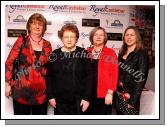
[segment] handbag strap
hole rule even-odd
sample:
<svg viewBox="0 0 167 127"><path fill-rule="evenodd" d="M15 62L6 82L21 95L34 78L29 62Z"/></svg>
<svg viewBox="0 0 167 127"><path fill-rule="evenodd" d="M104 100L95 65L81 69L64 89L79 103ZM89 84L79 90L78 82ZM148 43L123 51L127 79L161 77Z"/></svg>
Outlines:
<svg viewBox="0 0 167 127"><path fill-rule="evenodd" d="M19 68L20 58L21 60L20 56L23 48L27 43L27 40L25 36L26 35L21 34L21 35L23 39L21 46L19 49L18 57L14 60L13 65L13 75L12 76L13 80L16 80L16 73L18 72Z"/></svg>
<svg viewBox="0 0 167 127"><path fill-rule="evenodd" d="M18 60L19 58L20 53L21 54L23 47L25 47L27 44L27 36L25 34L21 34L22 38L23 39L22 44L19 51Z"/></svg>

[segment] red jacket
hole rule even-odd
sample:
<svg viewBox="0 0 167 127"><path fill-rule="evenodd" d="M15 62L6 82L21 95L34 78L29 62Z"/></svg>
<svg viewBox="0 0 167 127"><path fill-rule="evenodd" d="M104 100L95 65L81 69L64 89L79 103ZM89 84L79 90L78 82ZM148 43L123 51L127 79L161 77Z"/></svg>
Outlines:
<svg viewBox="0 0 167 127"><path fill-rule="evenodd" d="M118 74L118 59L115 53L111 48L103 47L98 64L98 75L97 94L97 98L104 98L106 96L107 92L109 89L115 91L117 86ZM94 48L89 48L88 51L88 53L91 53L93 49Z"/></svg>
<svg viewBox="0 0 167 127"><path fill-rule="evenodd" d="M19 66L19 68L18 79L14 81L12 80L13 66L14 60L18 57L19 53L19 50L23 42L22 39L23 41L22 37L19 37L14 44L12 50L11 48L10 54L9 54L5 64L5 79L12 87L13 85L12 94L14 99L21 103L29 105L36 105L44 103L46 100L46 88L45 81L46 69L43 65L48 61L48 56L51 52L52 50L50 42L43 40L43 46L42 51L38 62L37 64L37 59L35 54L34 53L32 46L30 42L30 38L28 36L28 43L24 48L23 46L21 54L23 63Z"/></svg>

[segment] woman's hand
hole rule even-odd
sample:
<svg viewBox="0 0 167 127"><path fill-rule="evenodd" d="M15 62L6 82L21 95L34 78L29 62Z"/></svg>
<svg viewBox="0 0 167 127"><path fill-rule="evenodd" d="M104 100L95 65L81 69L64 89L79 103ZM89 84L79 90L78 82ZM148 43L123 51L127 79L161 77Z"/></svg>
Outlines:
<svg viewBox="0 0 167 127"><path fill-rule="evenodd" d="M108 91L105 97L105 104L108 105L112 105L113 95L113 91L112 90L108 90Z"/></svg>
<svg viewBox="0 0 167 127"><path fill-rule="evenodd" d="M89 106L89 102L82 99L80 105L81 107L82 105L82 112L85 112Z"/></svg>
<svg viewBox="0 0 167 127"><path fill-rule="evenodd" d="M108 105L112 105L113 95L107 93L105 97L105 104Z"/></svg>
<svg viewBox="0 0 167 127"><path fill-rule="evenodd" d="M10 91L12 90L10 85L8 85L10 84L6 82L5 85L5 96L9 98L9 96L10 96L12 92Z"/></svg>
<svg viewBox="0 0 167 127"><path fill-rule="evenodd" d="M56 101L54 97L53 99L49 99L49 104L54 108L56 108Z"/></svg>

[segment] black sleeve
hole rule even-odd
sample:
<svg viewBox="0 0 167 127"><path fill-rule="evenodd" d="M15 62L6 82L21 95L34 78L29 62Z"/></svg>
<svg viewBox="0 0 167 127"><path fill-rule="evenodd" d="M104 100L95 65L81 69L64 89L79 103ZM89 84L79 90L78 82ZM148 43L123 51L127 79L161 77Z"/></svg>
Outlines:
<svg viewBox="0 0 167 127"><path fill-rule="evenodd" d="M135 79L133 81L133 91L130 98L129 103L130 104L135 107L137 103L138 100L139 102L141 94L144 87L147 79L149 66L148 64L149 64L148 60L148 56L146 51L142 51L141 53L140 51L138 62L138 69L137 71L141 72L138 76L136 75Z"/></svg>
<svg viewBox="0 0 167 127"><path fill-rule="evenodd" d="M89 101L90 101L91 97L92 99L93 85L92 74L91 63L90 59L86 50L85 49L85 54L87 55L84 55L88 57L84 57L83 62L84 62L83 67L84 65L85 77L83 80L84 90L83 99Z"/></svg>
<svg viewBox="0 0 167 127"><path fill-rule="evenodd" d="M52 63L48 62L46 65L47 70L46 75L46 95L48 100L54 98L53 87L53 74L52 69L53 71L52 67Z"/></svg>

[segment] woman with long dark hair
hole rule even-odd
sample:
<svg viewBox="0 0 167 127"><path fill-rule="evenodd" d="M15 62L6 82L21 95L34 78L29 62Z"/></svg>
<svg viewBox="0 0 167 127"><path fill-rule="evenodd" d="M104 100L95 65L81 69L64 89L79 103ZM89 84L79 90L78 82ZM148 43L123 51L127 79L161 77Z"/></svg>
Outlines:
<svg viewBox="0 0 167 127"><path fill-rule="evenodd" d="M144 49L140 34L138 30L135 26L130 26L125 29L125 31L123 37L123 44L120 50L118 58L119 62L119 78L117 88L117 93L114 94L114 102L116 110L118 114L127 115L137 115L139 114L140 102L140 98L141 94L146 82L148 73L148 58L147 51Z"/></svg>

